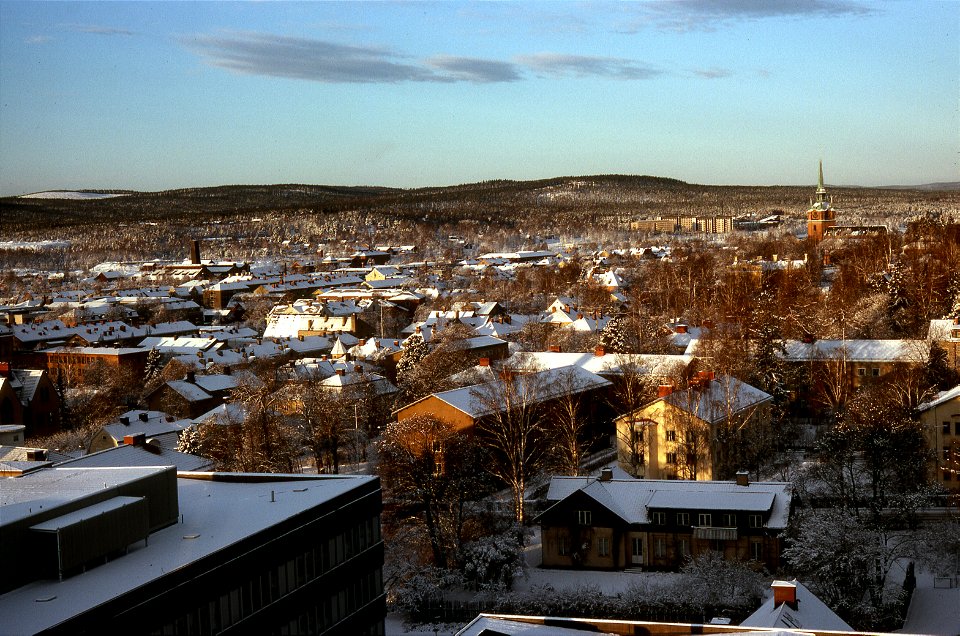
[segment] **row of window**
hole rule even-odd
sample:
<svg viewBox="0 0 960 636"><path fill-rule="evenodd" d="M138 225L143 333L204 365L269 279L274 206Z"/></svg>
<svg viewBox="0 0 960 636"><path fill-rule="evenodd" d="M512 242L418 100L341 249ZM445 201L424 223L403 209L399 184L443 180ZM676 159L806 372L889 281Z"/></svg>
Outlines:
<svg viewBox="0 0 960 636"><path fill-rule="evenodd" d="M880 377L880 367L873 367L869 370L872 377ZM858 376L863 377L867 376L867 369L864 367L858 367L857 372Z"/></svg>
<svg viewBox="0 0 960 636"><path fill-rule="evenodd" d="M945 435L951 435L951 421L942 421L942 433ZM953 423L953 434L959 436L960 436L960 420Z"/></svg>
<svg viewBox="0 0 960 636"><path fill-rule="evenodd" d="M719 515L720 527L738 527L737 514L733 513L723 513ZM713 513L697 513L697 527L713 527ZM653 525L667 525L667 512L655 511L650 514L650 520ZM691 526L691 514L687 512L679 512L674 514L676 526ZM588 510L577 510L578 525L592 525L592 512ZM763 517L759 514L748 514L748 528L763 528Z"/></svg>
<svg viewBox="0 0 960 636"><path fill-rule="evenodd" d="M653 559L666 559L668 555L668 546L667 539L663 537L653 537L652 542ZM631 537L632 563L639 563L643 562L644 541L643 537ZM691 556L690 538L680 537L675 540L677 556L683 558ZM606 537L598 537L596 544L596 556L601 557L610 557L610 539ZM762 561L764 556L763 541L753 539L750 543L750 555L753 560ZM558 537L558 556L572 556L571 547L569 537L562 535ZM591 553L592 543L591 539L586 539L579 544L579 557L585 559ZM716 546L717 550L722 550L723 546Z"/></svg>
<svg viewBox="0 0 960 636"><path fill-rule="evenodd" d="M315 579L324 573L377 544L381 541L379 516L372 516L315 545L309 547L302 553L256 574L232 589L199 605L156 631L160 634L207 634L214 633L233 625ZM329 608L324 607L322 620L338 621L356 608L356 603L364 604L383 590L378 567L373 581L364 583L362 598L356 599L348 593L342 601L350 606L341 608L336 600Z"/></svg>

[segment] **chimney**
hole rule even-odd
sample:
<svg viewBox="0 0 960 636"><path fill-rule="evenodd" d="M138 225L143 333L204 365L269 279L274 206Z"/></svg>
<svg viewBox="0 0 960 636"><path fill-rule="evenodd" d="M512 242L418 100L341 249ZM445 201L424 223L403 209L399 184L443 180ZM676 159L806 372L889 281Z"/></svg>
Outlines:
<svg viewBox="0 0 960 636"><path fill-rule="evenodd" d="M143 447L146 450L154 454L158 455L162 454L162 447L160 443L157 439L153 438L149 438L144 442Z"/></svg>
<svg viewBox="0 0 960 636"><path fill-rule="evenodd" d="M749 486L749 475L748 471L741 470L736 473L736 485L745 487Z"/></svg>
<svg viewBox="0 0 960 636"><path fill-rule="evenodd" d="M9 378L11 369L9 362L0 362L0 377L4 377Z"/></svg>
<svg viewBox="0 0 960 636"><path fill-rule="evenodd" d="M608 467L603 467L600 472L599 481L611 481L613 477L613 473L612 468Z"/></svg>
<svg viewBox="0 0 960 636"><path fill-rule="evenodd" d="M47 449L27 449L27 461L47 461Z"/></svg>
<svg viewBox="0 0 960 636"><path fill-rule="evenodd" d="M149 414L146 412L142 412L140 413L139 414L139 420L145 422L149 421Z"/></svg>
<svg viewBox="0 0 960 636"><path fill-rule="evenodd" d="M130 418L127 416L121 416L119 419L120 423L126 426L129 426L130 422Z"/></svg>
<svg viewBox="0 0 960 636"><path fill-rule="evenodd" d="M340 376L344 376L345 372L345 370L341 368L339 368L335 370L336 375Z"/></svg>
<svg viewBox="0 0 960 636"><path fill-rule="evenodd" d="M658 385L658 398L664 398L672 394L673 390L673 385Z"/></svg>
<svg viewBox="0 0 960 636"><path fill-rule="evenodd" d="M198 266L201 262L200 243L199 240L191 240L191 263Z"/></svg>
<svg viewBox="0 0 960 636"><path fill-rule="evenodd" d="M490 359L487 357L481 357L478 361L478 366L483 367L489 367L490 365Z"/></svg>
<svg viewBox="0 0 960 636"><path fill-rule="evenodd" d="M366 339L360 339L358 342L358 346L362 347L366 345Z"/></svg>
<svg viewBox="0 0 960 636"><path fill-rule="evenodd" d="M792 609L797 610L797 599L796 592L797 588L795 582L783 581L774 580L771 585L774 595L774 608L785 603Z"/></svg>
<svg viewBox="0 0 960 636"><path fill-rule="evenodd" d="M677 324L675 330L677 334L686 334L688 331L688 326L685 324Z"/></svg>
<svg viewBox="0 0 960 636"><path fill-rule="evenodd" d="M360 365L355 365L354 368L354 372L357 373L363 373L363 367Z"/></svg>
<svg viewBox="0 0 960 636"><path fill-rule="evenodd" d="M124 445L137 446L142 446L145 442L145 434L142 432L124 436L123 441Z"/></svg>
<svg viewBox="0 0 960 636"><path fill-rule="evenodd" d="M599 345L595 347L595 349L594 353L596 357L603 357L605 354L605 348L603 345Z"/></svg>
<svg viewBox="0 0 960 636"><path fill-rule="evenodd" d="M549 345L548 347L548 351L554 353L560 353L562 348L558 345Z"/></svg>
<svg viewBox="0 0 960 636"><path fill-rule="evenodd" d="M195 377L195 371L186 371L185 381L191 383L195 383L196 378Z"/></svg>

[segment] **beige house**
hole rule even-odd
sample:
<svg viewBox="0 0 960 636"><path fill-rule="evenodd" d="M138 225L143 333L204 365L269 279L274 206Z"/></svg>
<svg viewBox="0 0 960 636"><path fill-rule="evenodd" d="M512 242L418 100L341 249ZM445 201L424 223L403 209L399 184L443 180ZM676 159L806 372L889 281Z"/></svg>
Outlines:
<svg viewBox="0 0 960 636"><path fill-rule="evenodd" d="M726 479L736 472L735 459L731 455L734 438L745 434L752 429L770 425L772 396L748 384L730 376L701 372L687 390L675 391L669 386L660 386L660 396L652 402L616 419L618 458L619 467L634 476L649 479L684 479L703 480ZM730 443L720 443L725 438Z"/></svg>
<svg viewBox="0 0 960 636"><path fill-rule="evenodd" d="M946 489L956 495L960 495L960 384L952 389L938 393L933 399L922 404L918 408L929 448L934 451L930 464L931 479L942 485Z"/></svg>

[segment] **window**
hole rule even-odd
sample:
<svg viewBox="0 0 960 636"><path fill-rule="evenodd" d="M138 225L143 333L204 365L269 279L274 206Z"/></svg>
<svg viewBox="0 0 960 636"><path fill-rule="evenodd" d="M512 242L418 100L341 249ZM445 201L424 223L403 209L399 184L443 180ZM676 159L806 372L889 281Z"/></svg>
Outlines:
<svg viewBox="0 0 960 636"><path fill-rule="evenodd" d="M681 557L686 557L690 556L690 547L689 540L685 538L678 539L678 550Z"/></svg>
<svg viewBox="0 0 960 636"><path fill-rule="evenodd" d="M752 541L751 544L751 558L756 561L763 561L763 543L760 541Z"/></svg>
<svg viewBox="0 0 960 636"><path fill-rule="evenodd" d="M702 527L708 527L712 526L712 515L709 513L700 513L698 516L698 525Z"/></svg>
<svg viewBox="0 0 960 636"><path fill-rule="evenodd" d="M578 510L578 523L581 525L591 525L592 521L592 515L591 511L587 510Z"/></svg>
<svg viewBox="0 0 960 636"><path fill-rule="evenodd" d="M943 421L942 424L942 433L945 435L950 434L951 430L951 425L950 421Z"/></svg>
<svg viewBox="0 0 960 636"><path fill-rule="evenodd" d="M666 430L665 435L666 441L671 442L675 442L676 440L676 431L672 430Z"/></svg>
<svg viewBox="0 0 960 636"><path fill-rule="evenodd" d="M729 513L725 513L722 518L724 523L722 523L723 527L737 527L736 516L737 515Z"/></svg>
<svg viewBox="0 0 960 636"><path fill-rule="evenodd" d="M609 556L610 552L610 541L608 537L598 537L598 555L601 557L605 557Z"/></svg>
<svg viewBox="0 0 960 636"><path fill-rule="evenodd" d="M880 375L880 369L879 367L875 367L871 369L872 375L874 377L879 377Z"/></svg>
<svg viewBox="0 0 960 636"><path fill-rule="evenodd" d="M943 481L951 481L952 477L951 472L948 470L944 470L943 469L942 474Z"/></svg>
<svg viewBox="0 0 960 636"><path fill-rule="evenodd" d="M643 554L643 541L641 537L633 537L631 542L632 544L632 556L638 558L642 558ZM633 560L636 562L637 558Z"/></svg>
<svg viewBox="0 0 960 636"><path fill-rule="evenodd" d="M749 517L749 528L759 528L763 527L762 515L757 514L750 514Z"/></svg>
<svg viewBox="0 0 960 636"><path fill-rule="evenodd" d="M569 540L567 536L560 536L558 539L558 556L569 556Z"/></svg>
<svg viewBox="0 0 960 636"><path fill-rule="evenodd" d="M666 513L662 512L652 512L652 523L656 525L665 525L666 521Z"/></svg>
<svg viewBox="0 0 960 636"><path fill-rule="evenodd" d="M958 436L960 436L960 421L956 421L958 422L955 422L955 427L954 434Z"/></svg>
<svg viewBox="0 0 960 636"><path fill-rule="evenodd" d="M676 457L677 459L677 454L674 452L670 452L666 453L666 463L669 464L676 464L677 462Z"/></svg>
<svg viewBox="0 0 960 636"><path fill-rule="evenodd" d="M677 525L682 526L689 526L690 524L689 513L677 513Z"/></svg>
<svg viewBox="0 0 960 636"><path fill-rule="evenodd" d="M644 442L644 430L645 428L643 424L634 424L634 440L637 442Z"/></svg>
<svg viewBox="0 0 960 636"><path fill-rule="evenodd" d="M857 370L858 376L862 377L866 375L866 368L860 366Z"/></svg>
<svg viewBox="0 0 960 636"><path fill-rule="evenodd" d="M661 538L656 538L654 542L655 554L656 558L662 558L666 556L666 544L665 539Z"/></svg>

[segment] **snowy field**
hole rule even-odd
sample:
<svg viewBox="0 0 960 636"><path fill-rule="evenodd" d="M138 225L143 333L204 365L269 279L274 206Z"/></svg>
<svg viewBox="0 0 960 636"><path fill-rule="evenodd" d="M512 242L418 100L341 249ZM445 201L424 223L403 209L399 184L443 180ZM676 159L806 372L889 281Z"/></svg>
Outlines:
<svg viewBox="0 0 960 636"><path fill-rule="evenodd" d="M72 191L46 191L22 195L18 198L53 199L78 200L87 200L112 198L126 195L120 194Z"/></svg>
<svg viewBox="0 0 960 636"><path fill-rule="evenodd" d="M51 249L68 248L72 242L65 240L44 240L42 241L0 241L0 249L9 250L17 250L40 251Z"/></svg>

